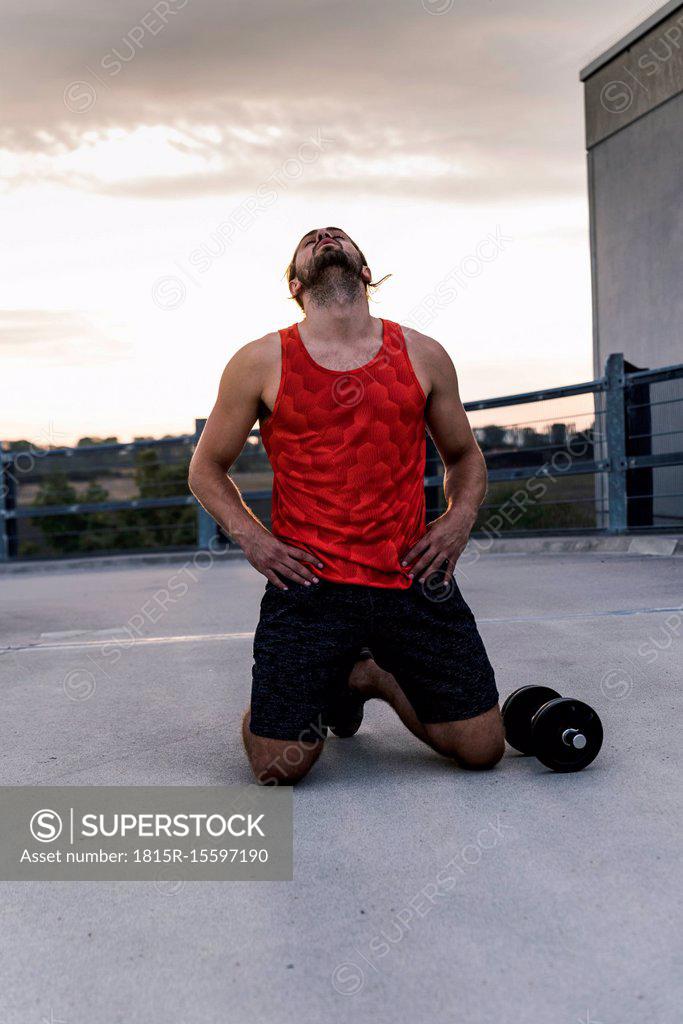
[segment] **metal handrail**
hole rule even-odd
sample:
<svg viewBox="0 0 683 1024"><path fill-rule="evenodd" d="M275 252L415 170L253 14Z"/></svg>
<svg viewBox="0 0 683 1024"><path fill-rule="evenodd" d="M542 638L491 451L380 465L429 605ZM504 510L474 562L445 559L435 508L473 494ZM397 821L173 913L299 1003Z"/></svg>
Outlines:
<svg viewBox="0 0 683 1024"><path fill-rule="evenodd" d="M648 369L633 371L626 374L627 383L656 383L676 379L683 377L683 364L673 364L671 365L654 369Z"/></svg>
<svg viewBox="0 0 683 1024"><path fill-rule="evenodd" d="M558 387L504 396L478 401L464 402L465 411L477 411L557 399L583 394L598 393L605 390L605 378L595 380L578 384Z"/></svg>

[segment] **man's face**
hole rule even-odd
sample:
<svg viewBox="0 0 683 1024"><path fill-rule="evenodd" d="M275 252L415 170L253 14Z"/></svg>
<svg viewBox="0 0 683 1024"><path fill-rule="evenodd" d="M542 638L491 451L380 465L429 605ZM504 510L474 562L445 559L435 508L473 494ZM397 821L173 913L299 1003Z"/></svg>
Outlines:
<svg viewBox="0 0 683 1024"><path fill-rule="evenodd" d="M295 262L295 276L304 288L310 288L319 282L326 268L335 266L342 268L361 279L363 275L364 265L358 249L350 238L343 230L332 227L325 227L309 232L300 242L297 250Z"/></svg>

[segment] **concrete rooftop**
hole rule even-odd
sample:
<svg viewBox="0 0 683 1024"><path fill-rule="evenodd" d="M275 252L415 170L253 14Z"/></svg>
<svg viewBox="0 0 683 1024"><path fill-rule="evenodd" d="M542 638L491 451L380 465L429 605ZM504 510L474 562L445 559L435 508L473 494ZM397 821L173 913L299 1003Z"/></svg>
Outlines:
<svg viewBox="0 0 683 1024"><path fill-rule="evenodd" d="M486 774L462 773L421 746L383 704L370 703L361 733L351 741L331 739L312 775L295 790L295 881L290 883L186 883L178 889L153 883L0 883L2 944L1 1024L139 1024L170 1022L284 1024L353 1021L397 1024L432 1021L490 1024L674 1024L683 1001L675 970L681 911L677 903L680 740L682 560L615 553L485 555L459 579L490 649L502 696L524 683L545 683L597 706L606 730L605 746L593 766L577 775L555 775L510 751L496 770ZM227 784L251 781L237 732L249 691L251 642L263 581L245 562L233 560L196 573L187 593L151 623L149 605L181 567L175 564L0 577L4 738L0 752L3 784ZM116 644L128 622L139 628L136 643ZM456 880L446 893L439 880L445 874Z"/></svg>

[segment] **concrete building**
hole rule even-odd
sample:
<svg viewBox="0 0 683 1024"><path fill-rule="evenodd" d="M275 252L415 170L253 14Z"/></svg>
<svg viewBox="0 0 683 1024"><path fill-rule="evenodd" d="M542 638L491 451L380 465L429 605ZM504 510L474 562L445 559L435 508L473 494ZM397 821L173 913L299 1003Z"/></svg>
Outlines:
<svg viewBox="0 0 683 1024"><path fill-rule="evenodd" d="M683 292L683 1L668 4L580 72L585 86L586 140L588 159L594 322L594 371L600 376L608 354L621 350L629 361L645 368L682 362Z"/></svg>
<svg viewBox="0 0 683 1024"><path fill-rule="evenodd" d="M672 0L581 71L584 81L593 299L594 374L601 377L608 355L620 351L635 368L653 368L683 362L683 1ZM659 453L683 450L683 418L681 380L653 385L645 398L653 403L640 427L641 451ZM651 493L656 496L652 505L633 503L629 509L629 526L674 526L683 522L683 468L677 466L652 470ZM638 517L637 508L648 513Z"/></svg>

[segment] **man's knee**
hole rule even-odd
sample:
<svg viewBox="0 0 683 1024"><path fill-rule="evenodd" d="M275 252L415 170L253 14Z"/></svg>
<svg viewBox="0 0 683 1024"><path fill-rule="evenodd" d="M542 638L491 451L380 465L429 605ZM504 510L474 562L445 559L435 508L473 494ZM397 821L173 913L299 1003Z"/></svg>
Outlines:
<svg viewBox="0 0 683 1024"><path fill-rule="evenodd" d="M504 754L504 742L496 739L486 743L469 744L460 740L454 739L450 740L431 741L433 748L441 755L457 762L459 766L472 770L488 770L494 768L500 761Z"/></svg>
<svg viewBox="0 0 683 1024"><path fill-rule="evenodd" d="M250 732L249 724L249 710L243 718L242 730L245 748L253 771L258 783L265 786L292 785L304 778L317 760L324 745L323 741L281 740L258 736Z"/></svg>
<svg viewBox="0 0 683 1024"><path fill-rule="evenodd" d="M471 770L489 770L495 767L501 760L504 754L504 743L497 744L497 743L485 748L464 749L452 755L459 765L464 768Z"/></svg>
<svg viewBox="0 0 683 1024"><path fill-rule="evenodd" d="M505 745L503 729L498 708L493 709L466 722L445 723L440 725L426 726L430 743L435 750L443 756L455 761L462 767L473 770L487 770L496 766L504 756Z"/></svg>
<svg viewBox="0 0 683 1024"><path fill-rule="evenodd" d="M309 772L317 759L318 754L311 759L307 759L296 765L289 764L283 761L278 757L267 759L256 757L251 757L250 762L258 784L264 786L291 786L302 780Z"/></svg>

